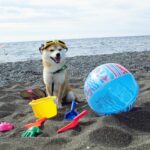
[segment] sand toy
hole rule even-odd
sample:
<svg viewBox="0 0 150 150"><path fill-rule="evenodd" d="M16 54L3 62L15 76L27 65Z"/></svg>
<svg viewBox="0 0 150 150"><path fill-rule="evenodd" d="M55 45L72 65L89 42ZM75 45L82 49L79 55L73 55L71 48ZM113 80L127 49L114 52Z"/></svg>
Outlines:
<svg viewBox="0 0 150 150"><path fill-rule="evenodd" d="M65 115L64 119L68 120L72 120L79 114L76 110L75 112L76 104L76 103L73 99L71 106L71 111L67 112Z"/></svg>
<svg viewBox="0 0 150 150"><path fill-rule="evenodd" d="M40 119L39 119L32 123L26 124L24 127L28 129L34 126L37 127L41 127L43 123L47 120L49 119L45 118L42 118Z"/></svg>
<svg viewBox="0 0 150 150"><path fill-rule="evenodd" d="M83 111L74 118L73 121L64 127L58 130L57 129L57 133L65 132L66 131L77 126L79 123L79 119L80 119L89 113L87 112L89 111L85 110Z"/></svg>
<svg viewBox="0 0 150 150"><path fill-rule="evenodd" d="M31 101L29 104L31 106L34 113L35 117L40 119L43 118L49 118L53 117L57 115L57 107L55 102L54 102L56 98L56 96L49 96L51 97L47 97Z"/></svg>
<svg viewBox="0 0 150 150"><path fill-rule="evenodd" d="M13 124L12 124L8 122L1 122L0 125L0 132L3 132L11 130L14 128Z"/></svg>
<svg viewBox="0 0 150 150"><path fill-rule="evenodd" d="M22 138L27 137L34 137L38 135L38 134L42 132L41 131L38 127L34 127L34 126L30 128L24 132L21 136Z"/></svg>

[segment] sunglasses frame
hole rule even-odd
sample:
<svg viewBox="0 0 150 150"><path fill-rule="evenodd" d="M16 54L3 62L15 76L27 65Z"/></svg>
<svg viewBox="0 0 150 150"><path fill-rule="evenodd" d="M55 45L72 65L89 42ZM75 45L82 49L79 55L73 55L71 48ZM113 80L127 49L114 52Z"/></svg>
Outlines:
<svg viewBox="0 0 150 150"><path fill-rule="evenodd" d="M67 52L68 50L68 49L65 43L66 42L64 42L60 40L55 40L57 41L47 41L44 45L43 43L39 49L39 50L41 54L43 50L50 46L54 44L58 44L59 45L66 49Z"/></svg>

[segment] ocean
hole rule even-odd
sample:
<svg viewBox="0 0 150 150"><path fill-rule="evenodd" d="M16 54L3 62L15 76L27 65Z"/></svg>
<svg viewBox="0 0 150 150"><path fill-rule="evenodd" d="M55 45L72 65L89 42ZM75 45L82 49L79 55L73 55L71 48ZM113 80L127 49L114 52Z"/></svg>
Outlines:
<svg viewBox="0 0 150 150"><path fill-rule="evenodd" d="M110 54L115 53L129 52L138 51L138 52L145 51L150 51L150 36L135 36L130 37L120 37L100 38L94 38L80 39L76 39L64 40L66 43L69 49L67 53L67 57L90 55ZM38 49L39 49L40 45L45 41L35 41L33 42L18 42L4 43L0 43L0 63L8 62L12 62L30 60L34 60L41 59L41 55Z"/></svg>

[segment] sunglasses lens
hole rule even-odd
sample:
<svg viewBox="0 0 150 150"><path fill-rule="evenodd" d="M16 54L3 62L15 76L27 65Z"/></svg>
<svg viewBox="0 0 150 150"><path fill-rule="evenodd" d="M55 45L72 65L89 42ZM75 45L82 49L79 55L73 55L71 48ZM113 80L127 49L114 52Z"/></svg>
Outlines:
<svg viewBox="0 0 150 150"><path fill-rule="evenodd" d="M54 42L52 41L47 41L46 44Z"/></svg>
<svg viewBox="0 0 150 150"><path fill-rule="evenodd" d="M59 40L60 43L65 44L63 41Z"/></svg>

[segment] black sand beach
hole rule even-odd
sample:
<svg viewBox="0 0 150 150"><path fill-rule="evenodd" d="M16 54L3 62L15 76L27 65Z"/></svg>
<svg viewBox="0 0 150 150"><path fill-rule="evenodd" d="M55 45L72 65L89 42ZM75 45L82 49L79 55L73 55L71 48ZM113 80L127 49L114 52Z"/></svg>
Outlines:
<svg viewBox="0 0 150 150"><path fill-rule="evenodd" d="M88 149L97 150L146 150L150 149L150 52L142 52L120 53L108 55L88 56L84 56L69 58L67 60L70 84L74 87L74 90L78 96L84 102L77 106L77 110L80 112L84 109L89 109L89 114L81 120L80 125L73 129L63 133L59 134L56 133L57 129L67 124L69 122L63 121L63 117L66 111L70 110L70 105L64 106L59 112L58 116L45 122L44 126L42 128L42 132L39 136L32 138L21 139L21 135L24 130L23 126L27 123L31 122L35 120L33 113L29 105L27 100L22 99L20 96L20 91L27 89L38 87L43 89L44 87L42 80L42 68L41 61L36 60L21 62L0 64L0 121L8 121L14 124L15 128L8 132L0 133L0 150L66 150L84 150ZM90 71L94 69L96 66L111 62L118 63L124 66L133 73L139 84L140 88L140 93L137 101L133 109L129 112L111 116L97 116L89 107L86 102L83 92L84 81Z"/></svg>

